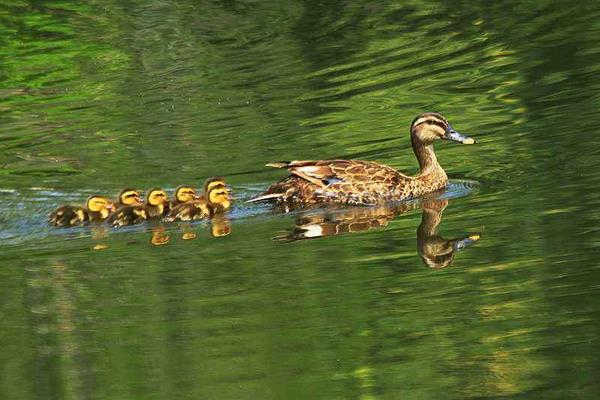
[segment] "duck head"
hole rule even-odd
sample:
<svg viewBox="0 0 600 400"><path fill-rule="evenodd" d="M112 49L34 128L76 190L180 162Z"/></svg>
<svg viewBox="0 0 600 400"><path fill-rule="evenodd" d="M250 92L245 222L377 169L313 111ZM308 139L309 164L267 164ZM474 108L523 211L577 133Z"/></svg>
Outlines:
<svg viewBox="0 0 600 400"><path fill-rule="evenodd" d="M141 196L140 195L138 191L134 189L127 188L122 190L121 191L118 196L118 200L121 205L132 205L137 204L142 202Z"/></svg>
<svg viewBox="0 0 600 400"><path fill-rule="evenodd" d="M231 199L230 195L229 190L222 179L218 181L209 182L205 185L206 191L206 198L209 204L218 207L222 211L228 210L231 206Z"/></svg>
<svg viewBox="0 0 600 400"><path fill-rule="evenodd" d="M167 193L164 190L156 188L151 190L148 193L146 202L150 206L156 207L157 206L164 206L168 201Z"/></svg>
<svg viewBox="0 0 600 400"><path fill-rule="evenodd" d="M221 186L226 187L226 184L223 178L219 177L213 177L208 179L207 179L204 185L204 194L208 194L210 190L214 189L213 188Z"/></svg>
<svg viewBox="0 0 600 400"><path fill-rule="evenodd" d="M411 138L413 142L417 141L426 144L431 144L434 140L439 139L449 140L463 144L474 144L475 140L460 133L455 130L445 117L438 113L431 112L421 114L414 119L411 125Z"/></svg>
<svg viewBox="0 0 600 400"><path fill-rule="evenodd" d="M178 187L177 187L175 191L175 198L177 202L182 203L188 202L193 200L197 197L195 189L193 187L186 185L182 185Z"/></svg>
<svg viewBox="0 0 600 400"><path fill-rule="evenodd" d="M92 212L99 213L103 219L107 218L110 212L114 211L115 207L114 203L107 199L106 197L97 195L93 195L87 199L86 204L87 209Z"/></svg>

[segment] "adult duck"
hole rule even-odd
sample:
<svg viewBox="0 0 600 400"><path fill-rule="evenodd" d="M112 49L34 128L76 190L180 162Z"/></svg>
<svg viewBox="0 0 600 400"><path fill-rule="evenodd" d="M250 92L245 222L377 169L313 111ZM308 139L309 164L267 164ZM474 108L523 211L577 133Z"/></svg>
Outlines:
<svg viewBox="0 0 600 400"><path fill-rule="evenodd" d="M447 175L438 162L433 147L434 141L438 139L449 140L464 144L474 144L475 140L458 133L440 113L429 112L421 114L414 119L410 127L411 143L420 167L420 173L415 176L406 175L388 166L376 162L357 160L329 160L278 162L267 164L267 166L287 169L291 175L272 185L262 194L248 201L269 201L289 205L300 205L328 203L367 205L378 204L391 201L399 201L415 197L444 188L448 182Z"/></svg>

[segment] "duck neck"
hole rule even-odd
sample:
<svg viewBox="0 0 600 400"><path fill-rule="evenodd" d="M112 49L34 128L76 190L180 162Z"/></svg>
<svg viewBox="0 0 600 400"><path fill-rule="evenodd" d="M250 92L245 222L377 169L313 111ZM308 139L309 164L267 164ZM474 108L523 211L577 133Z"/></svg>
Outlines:
<svg viewBox="0 0 600 400"><path fill-rule="evenodd" d="M425 144L414 135L411 135L411 139L413 150L419 163L421 173L419 175L441 174L445 175L445 173L440 165L437 160L433 147L433 143Z"/></svg>

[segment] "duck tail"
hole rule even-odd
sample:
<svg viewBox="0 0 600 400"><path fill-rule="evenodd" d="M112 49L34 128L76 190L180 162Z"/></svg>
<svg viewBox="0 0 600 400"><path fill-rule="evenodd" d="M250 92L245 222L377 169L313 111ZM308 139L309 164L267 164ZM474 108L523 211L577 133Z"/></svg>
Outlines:
<svg viewBox="0 0 600 400"><path fill-rule="evenodd" d="M246 203L249 203L263 201L269 200L276 199L283 197L287 194L285 193L267 193L269 194L265 194L257 196L246 201Z"/></svg>
<svg viewBox="0 0 600 400"><path fill-rule="evenodd" d="M281 161L277 162L272 162L265 165L265 166L269 167L278 168L285 168L289 166L290 162L288 161Z"/></svg>

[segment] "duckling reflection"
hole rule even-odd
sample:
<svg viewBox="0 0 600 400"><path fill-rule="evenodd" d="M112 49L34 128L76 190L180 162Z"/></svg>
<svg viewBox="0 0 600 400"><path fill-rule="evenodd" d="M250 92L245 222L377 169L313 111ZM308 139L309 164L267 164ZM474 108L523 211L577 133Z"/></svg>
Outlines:
<svg viewBox="0 0 600 400"><path fill-rule="evenodd" d="M211 218L208 226L212 237L221 237L229 235L231 232L231 227L230 220L224 215L216 215ZM173 231L169 232L164 225L158 225L152 227L150 242L152 245L157 246L168 244L170 241L171 237L170 233L174 233ZM192 240L196 240L198 237L197 231L199 227L196 225L185 222L177 225L181 234L181 239L187 241Z"/></svg>
<svg viewBox="0 0 600 400"><path fill-rule="evenodd" d="M157 246L166 245L170 240L170 236L167 232L164 226L158 225L160 226L154 226L152 227L150 243L155 246Z"/></svg>
<svg viewBox="0 0 600 400"><path fill-rule="evenodd" d="M448 204L448 200L429 200L419 203L413 203L363 208L331 209L309 212L298 217L295 228L289 234L275 237L274 240L292 241L339 235L348 233L361 232L378 229L387 226L389 222L397 216L420 207L423 211L421 222L417 230L417 252L424 263L430 268L441 269L451 265L454 259L456 252L479 240L481 234L471 234L464 237L446 240L439 233L439 226L442 220L442 213Z"/></svg>
<svg viewBox="0 0 600 400"><path fill-rule="evenodd" d="M108 237L109 231L108 227L100 225L96 226L93 226L90 231L91 233L91 238L94 245L92 248L94 250L103 250L109 247L105 240Z"/></svg>
<svg viewBox="0 0 600 400"><path fill-rule="evenodd" d="M210 225L211 235L214 237L221 237L229 235L231 232L231 226L230 221L225 215L221 215L217 214L210 221Z"/></svg>

